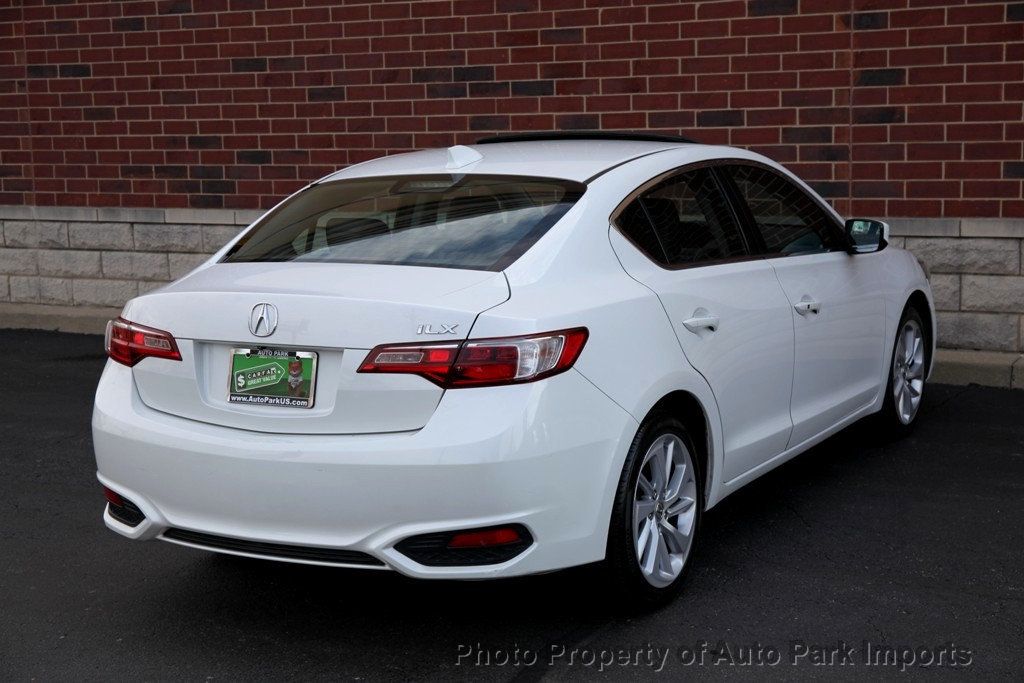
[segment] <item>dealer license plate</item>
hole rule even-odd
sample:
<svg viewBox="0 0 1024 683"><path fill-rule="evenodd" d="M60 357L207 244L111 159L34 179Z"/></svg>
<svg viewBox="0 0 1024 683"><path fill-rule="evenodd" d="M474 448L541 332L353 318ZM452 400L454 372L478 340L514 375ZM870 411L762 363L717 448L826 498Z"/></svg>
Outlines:
<svg viewBox="0 0 1024 683"><path fill-rule="evenodd" d="M229 401L233 403L243 403L274 406L308 408L314 405L317 356L316 352L296 351L274 348L232 348L231 353L231 371L229 381Z"/></svg>

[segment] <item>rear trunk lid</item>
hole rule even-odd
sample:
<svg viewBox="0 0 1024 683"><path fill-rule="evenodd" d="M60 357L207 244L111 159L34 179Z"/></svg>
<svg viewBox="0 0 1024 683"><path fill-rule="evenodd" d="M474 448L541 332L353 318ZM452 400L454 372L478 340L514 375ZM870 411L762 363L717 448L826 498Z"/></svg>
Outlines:
<svg viewBox="0 0 1024 683"><path fill-rule="evenodd" d="M435 409L444 390L423 378L409 375L360 374L356 371L370 349L381 343L465 340L478 313L508 300L509 288L502 273L446 268L290 261L281 263L221 263L201 270L173 284L129 302L123 317L137 323L168 331L177 339L183 362L146 358L132 369L142 402L158 411L214 424L262 432L352 434L408 431L422 428ZM266 349L313 352L318 356L312 408L230 402L232 349ZM277 308L277 327L270 336L260 337L249 331L252 310L264 302Z"/></svg>

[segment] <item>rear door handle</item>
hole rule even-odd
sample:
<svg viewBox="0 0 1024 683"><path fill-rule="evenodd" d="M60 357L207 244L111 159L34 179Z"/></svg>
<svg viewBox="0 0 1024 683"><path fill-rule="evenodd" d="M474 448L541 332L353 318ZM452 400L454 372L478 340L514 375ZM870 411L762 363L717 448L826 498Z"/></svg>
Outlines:
<svg viewBox="0 0 1024 683"><path fill-rule="evenodd" d="M706 329L713 332L719 327L720 319L716 316L712 315L707 311L703 309L698 309L694 312L694 316L683 321L684 327L691 332L696 334L702 329Z"/></svg>
<svg viewBox="0 0 1024 683"><path fill-rule="evenodd" d="M820 311L820 303L806 295L793 306L800 315L805 316L811 313L818 314Z"/></svg>

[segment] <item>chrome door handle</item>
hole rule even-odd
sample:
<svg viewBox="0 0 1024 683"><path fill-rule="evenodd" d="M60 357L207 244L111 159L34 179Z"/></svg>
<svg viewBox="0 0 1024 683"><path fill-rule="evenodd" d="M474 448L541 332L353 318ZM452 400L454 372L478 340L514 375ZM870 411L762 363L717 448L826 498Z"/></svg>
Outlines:
<svg viewBox="0 0 1024 683"><path fill-rule="evenodd" d="M807 296L805 296L793 306L800 315L805 316L811 313L818 314L820 311L820 304L818 301L814 300Z"/></svg>
<svg viewBox="0 0 1024 683"><path fill-rule="evenodd" d="M706 311L700 309L694 312L694 317L684 320L682 324L692 333L696 334L702 329L706 329L713 332L719 327L720 319L716 316L711 315Z"/></svg>

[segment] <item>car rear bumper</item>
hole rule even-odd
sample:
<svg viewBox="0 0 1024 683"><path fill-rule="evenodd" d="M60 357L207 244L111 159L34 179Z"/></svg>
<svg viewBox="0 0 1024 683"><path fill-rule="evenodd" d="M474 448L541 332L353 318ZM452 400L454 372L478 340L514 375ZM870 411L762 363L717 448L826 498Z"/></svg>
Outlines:
<svg viewBox="0 0 1024 683"><path fill-rule="evenodd" d="M109 362L98 387L93 419L93 434L100 482L137 505L146 518L133 528L104 513L107 526L124 536L142 540L155 538L226 552L291 561L342 566L380 566L418 577L482 578L528 574L601 560L604 554L611 501L625 449L637 427L635 420L574 370L533 384L447 391L427 426L414 432L366 435L289 435L260 433L211 425L158 412L141 403L129 368ZM534 543L514 558L497 565L428 567L417 563L394 548L403 539L427 533L477 528L508 523L520 523L528 529ZM268 543L310 550L285 555ZM219 548L199 533L223 539ZM372 565L361 561L360 553L373 559Z"/></svg>

